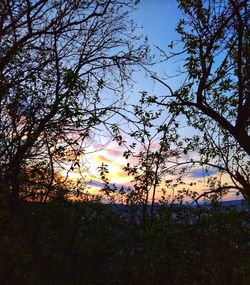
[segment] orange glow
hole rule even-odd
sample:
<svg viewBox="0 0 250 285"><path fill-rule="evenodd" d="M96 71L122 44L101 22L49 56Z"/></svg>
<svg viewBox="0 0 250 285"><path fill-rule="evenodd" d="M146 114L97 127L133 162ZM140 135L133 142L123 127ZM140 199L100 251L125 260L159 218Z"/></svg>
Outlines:
<svg viewBox="0 0 250 285"><path fill-rule="evenodd" d="M102 163L106 164L109 172L105 175L111 184L115 184L119 187L121 186L128 187L132 185L133 176L127 174L122 168L127 165L128 160L121 156L123 152L121 148L117 149L117 145L113 142L108 148L97 151L91 149L90 153L79 156L80 168L69 172L68 175L69 179L74 182L81 181L86 184L86 188L85 192L94 195L101 194L102 185L103 185L98 169ZM184 184L179 184L174 190L166 187L164 179L161 185L157 188L155 200L157 201L161 199L162 195L162 189L166 189L166 196L173 197L173 192L176 196L178 190L187 189L198 192L200 195L205 191L209 191L207 180L210 177L216 177L222 181L222 183L226 183L230 184L230 178L226 175L220 177L219 173L204 177L193 177L192 172L187 176L183 177ZM235 193L229 193L224 199L235 199ZM132 165L136 161L133 157L129 161ZM176 177L167 175L167 179L176 179ZM149 193L149 197L151 197L153 193ZM66 171L64 171L63 175L66 175Z"/></svg>

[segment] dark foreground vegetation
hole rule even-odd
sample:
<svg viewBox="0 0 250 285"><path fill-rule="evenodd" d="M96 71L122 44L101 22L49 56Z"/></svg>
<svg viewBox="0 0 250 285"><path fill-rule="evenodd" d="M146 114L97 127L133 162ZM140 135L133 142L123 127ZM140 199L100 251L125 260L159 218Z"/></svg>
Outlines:
<svg viewBox="0 0 250 285"><path fill-rule="evenodd" d="M215 205L209 208L199 208L188 206L173 206L166 204L158 206L153 217L142 216L141 207L135 205L129 206L106 205L98 202L90 202L76 203L61 201L46 203L32 203L24 204L20 207L18 215L10 214L1 207L0 223L0 284L96 284L231 284L239 285L250 284L250 230L249 211L245 210Z"/></svg>

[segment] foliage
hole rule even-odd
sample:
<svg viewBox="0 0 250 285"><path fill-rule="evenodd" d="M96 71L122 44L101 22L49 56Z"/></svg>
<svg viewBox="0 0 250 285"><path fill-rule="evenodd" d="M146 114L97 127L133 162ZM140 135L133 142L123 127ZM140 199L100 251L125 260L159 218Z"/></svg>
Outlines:
<svg viewBox="0 0 250 285"><path fill-rule="evenodd" d="M136 35L135 26L128 18L138 1L126 0L88 1L38 0L5 0L0 3L0 166L0 284L7 284L214 284L250 284L250 236L249 209L220 206L217 198L231 187L238 189L244 197L249 198L249 162L247 157L249 142L247 109L249 101L248 52L247 44L249 36L247 29L249 13L247 1L197 0L188 1L180 0L180 8L187 14L187 19L181 21L177 29L181 35L185 51L177 54L187 54L183 67L188 76L183 86L174 92L163 82L171 93L172 100L158 102L157 97L149 97L143 91L140 103L131 109L121 101L124 84L129 83L134 67L148 62L148 45ZM67 168L68 172L82 167L79 157L84 153L86 140L97 133L100 125L107 127L119 145L128 146L123 156L129 160L124 170L135 178L128 189L111 184L108 178L108 165L103 163L98 169L104 184L104 194L114 203L106 204L87 196L79 202L71 202L64 198L70 192L80 196L81 187L71 185L59 170ZM163 185L173 189L182 182L181 175L174 182L171 177L179 163L180 154L198 149L201 157L199 161L190 160L183 163L211 166L229 174L235 185L222 185L214 179L210 181L212 203L206 207L186 205L183 201L184 194L195 200L199 199L196 192L183 189L174 200L167 197L165 187L160 205L156 203L156 191ZM202 137L186 138L186 144L179 141L177 116L184 113L189 124L202 132ZM124 118L128 114L132 116L128 118L131 129L126 133L109 119L118 115ZM155 111L150 109L150 103L156 103L168 108L170 116L161 120L165 108ZM132 137L131 145L125 145L123 133ZM110 96L110 104L105 104L104 94ZM116 197L121 197L122 204L116 204Z"/></svg>
<svg viewBox="0 0 250 285"><path fill-rule="evenodd" d="M225 208L218 205L200 210L189 206L181 206L164 203L156 208L150 225L143 230L142 220L139 207L134 205L128 206L107 205L96 202L75 203L59 202L23 204L22 214L18 216L1 216L0 221L1 236L0 247L0 283L5 284L90 284L160 284L213 284L244 285L249 284L250 277L249 240L250 234L249 213L245 210L240 211L231 207Z"/></svg>
<svg viewBox="0 0 250 285"><path fill-rule="evenodd" d="M187 161L189 165L198 163L202 167L207 169L215 167L220 174L227 174L231 179L231 184L223 184L218 180L217 187L210 188L216 193L224 193L232 189L242 194L244 198L249 200L250 194L250 164L249 160L250 148L249 125L250 96L249 65L250 60L249 45L249 26L250 6L248 0L198 0L190 1L178 0L179 6L184 15L176 29L180 36L180 42L169 46L173 49L168 57L165 53L166 60L172 57L177 58L183 63L180 72L185 79L182 86L174 91L163 81L156 77L154 78L164 84L170 94L160 101L156 96L150 100L168 108L169 112L177 115L184 114L188 125L196 129L196 135L186 138L186 146L184 153L193 151L196 158L199 153L199 159L194 158ZM177 51L178 47L182 49Z"/></svg>
<svg viewBox="0 0 250 285"><path fill-rule="evenodd" d="M148 216L153 216L154 208L158 193L165 190L165 181L167 176L173 176L175 170L173 166L173 161L179 157L179 153L178 135L176 129L178 125L174 114L162 120L162 114L163 110L151 108L151 104L147 102L147 92L142 92L138 105L126 106L132 108L130 112L134 115L130 117L131 124L128 131L124 132L117 130L116 141L125 148L123 155L127 162L123 169L131 179L129 186L119 187L116 183L112 184L107 177L108 169L108 165L102 164L99 168L100 177L104 184L103 191L107 200L117 203L122 203L128 205L143 205L142 208L145 222L148 215L146 208L151 204L150 215ZM129 136L128 142L122 140L124 133Z"/></svg>
<svg viewBox="0 0 250 285"><path fill-rule="evenodd" d="M13 0L11 1L1 1L0 18L0 42L1 46L0 57L0 164L1 170L0 183L2 188L11 193L12 199L17 200L22 196L22 187L29 188L29 194L36 192L37 187L43 189L30 175L39 176L44 180L46 176L47 187L51 189L57 185L56 178L58 170L65 168L69 170L80 168L79 157L83 152L86 141L97 132L96 126L105 123L119 106L115 104L121 97L121 92L125 83L129 81L135 66L139 66L148 61L148 45L137 34L135 25L129 19L129 13L135 9L135 1L130 0L118 1L114 0L104 1L69 1L53 0L39 1ZM103 98L104 94L110 97L110 104L106 104Z"/></svg>

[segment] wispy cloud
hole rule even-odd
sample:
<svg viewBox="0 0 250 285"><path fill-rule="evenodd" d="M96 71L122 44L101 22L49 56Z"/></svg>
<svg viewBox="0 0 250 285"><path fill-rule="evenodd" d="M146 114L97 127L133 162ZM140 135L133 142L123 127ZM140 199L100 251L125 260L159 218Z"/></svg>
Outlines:
<svg viewBox="0 0 250 285"><path fill-rule="evenodd" d="M94 180L90 180L88 181L84 181L84 185L85 183L86 185L100 188L104 187L104 183L102 181Z"/></svg>
<svg viewBox="0 0 250 285"><path fill-rule="evenodd" d="M114 157L121 157L123 153L123 150L119 149L108 149L107 151L107 155Z"/></svg>
<svg viewBox="0 0 250 285"><path fill-rule="evenodd" d="M90 180L88 181L84 181L84 185L85 184L89 186L100 188L100 189L104 187L104 183L102 181L94 180ZM118 189L122 187L125 188L129 188L129 185L126 183L116 183L115 185ZM111 184L112 186L112 183Z"/></svg>
<svg viewBox="0 0 250 285"><path fill-rule="evenodd" d="M219 172L217 171L219 170L215 169L205 170L201 168L200 169L196 169L191 172L190 177L195 178L201 178L213 175Z"/></svg>
<svg viewBox="0 0 250 285"><path fill-rule="evenodd" d="M104 155L101 155L97 156L98 161L105 163L112 163L113 161L113 159L107 158L108 157Z"/></svg>

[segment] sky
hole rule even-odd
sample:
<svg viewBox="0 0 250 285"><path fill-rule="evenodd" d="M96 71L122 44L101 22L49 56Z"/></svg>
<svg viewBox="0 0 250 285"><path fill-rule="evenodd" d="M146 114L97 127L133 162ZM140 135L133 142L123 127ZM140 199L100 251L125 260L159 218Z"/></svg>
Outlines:
<svg viewBox="0 0 250 285"><path fill-rule="evenodd" d="M142 0L138 5L138 10L134 14L133 18L135 22L140 27L142 27L141 31L148 39L151 49L152 54L159 56L159 50L156 48L158 47L166 52L168 50L167 46L171 43L172 40L177 40L179 37L175 30L176 25L181 17L181 13L175 0ZM141 91L143 88L150 92L164 92L165 90L160 84L155 82L151 78L145 77L145 73L138 73L135 79L138 83L134 86L136 91ZM168 75L172 75L175 73L175 69L177 65L172 65L170 61L169 63L164 62L164 63L155 65L152 69L154 71L161 77L164 77ZM174 79L169 81L173 89L178 87L179 81L180 80Z"/></svg>
<svg viewBox="0 0 250 285"><path fill-rule="evenodd" d="M178 39L178 35L175 31L176 25L181 17L181 13L178 9L178 3L174 0L141 0L138 6L138 10L133 13L133 20L140 27L140 33L144 34L148 39L153 54L159 54L157 47L167 52L167 45L173 40ZM87 187L87 191L92 194L98 194L102 185L98 171L98 167L103 163L108 165L109 172L107 175L111 182L119 186L129 187L133 178L126 173L123 168L128 162L123 156L124 149L115 142L109 143L105 148L101 147L101 143L96 141L89 146L86 154L81 157L81 165L88 165L88 171L84 172L84 180ZM150 94L155 95L162 95L166 93L166 89L157 82L146 76L144 72L137 72L134 77L134 86L129 95L129 100L133 103L137 103L140 91L146 91ZM189 188L194 191L201 193L201 189L206 190L207 186L206 179L209 177L219 177L218 173L212 170L206 173L202 168L197 168L185 176L185 180L186 184L179 187L179 189L185 188ZM172 62L167 63L166 62L156 65L152 69L161 77L165 77L169 75L175 74L175 70L178 66ZM168 81L168 83L174 91L181 83L181 78L174 78ZM74 181L81 180L81 177L76 169L69 177ZM156 195L156 199L159 200L162 194L160 186ZM184 127L182 130L183 134L190 133L190 129ZM235 197L232 193L226 199L232 199ZM172 194L172 190L168 189L170 197ZM167 176L166 179L172 178L171 176ZM228 181L227 176L223 180ZM160 185L163 187L166 185ZM182 123L185 124L184 120Z"/></svg>

